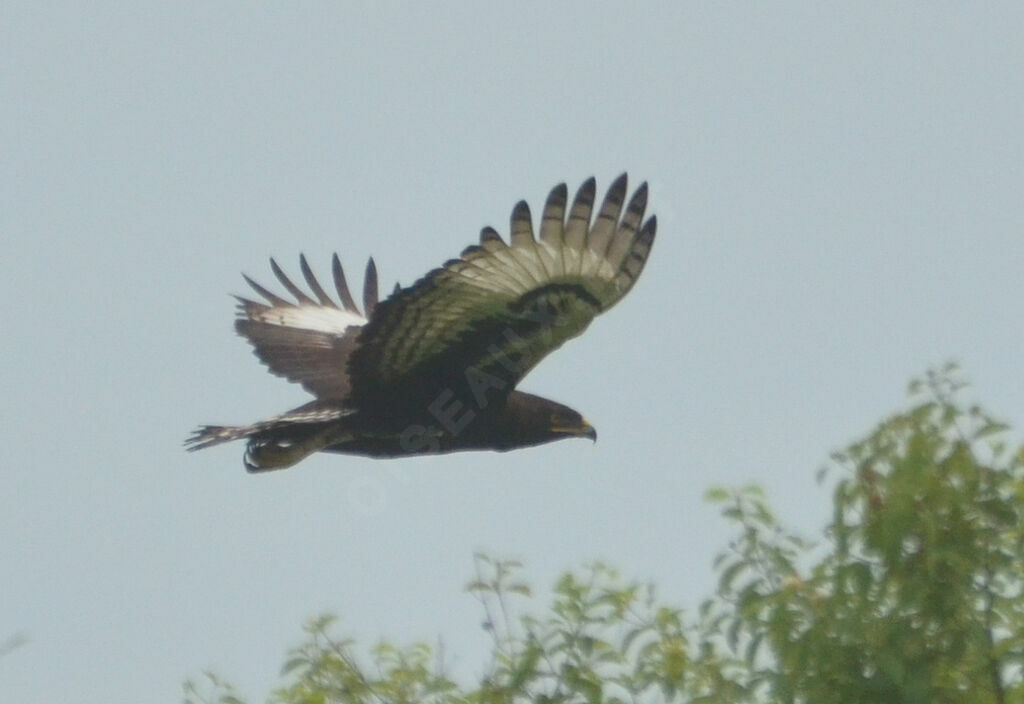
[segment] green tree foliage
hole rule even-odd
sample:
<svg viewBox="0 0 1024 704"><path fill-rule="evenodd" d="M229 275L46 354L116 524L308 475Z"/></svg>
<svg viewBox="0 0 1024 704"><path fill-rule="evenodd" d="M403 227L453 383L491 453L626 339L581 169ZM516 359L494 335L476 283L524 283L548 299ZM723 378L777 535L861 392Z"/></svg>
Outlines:
<svg viewBox="0 0 1024 704"><path fill-rule="evenodd" d="M516 562L476 556L477 576L467 588L481 603L493 647L482 681L467 688L446 676L433 649L424 643L401 647L384 642L360 658L353 642L332 636L332 618L318 618L307 625L305 642L291 652L283 673L286 683L269 698L279 704L501 704L538 703L623 704L635 702L841 704L904 702L910 704L1024 704L1024 448L1010 449L1005 426L977 407L964 407L958 399L963 385L951 364L910 385L911 408L887 419L862 439L835 455L823 474L835 481L833 518L818 541L808 542L780 523L757 488L711 490L708 495L737 530L735 537L715 561L718 591L689 615L658 600L653 585L623 579L611 568L599 562L565 575L554 586L552 603L538 616L529 611L533 598ZM187 704L239 704L233 689L208 672L204 683L185 683Z"/></svg>

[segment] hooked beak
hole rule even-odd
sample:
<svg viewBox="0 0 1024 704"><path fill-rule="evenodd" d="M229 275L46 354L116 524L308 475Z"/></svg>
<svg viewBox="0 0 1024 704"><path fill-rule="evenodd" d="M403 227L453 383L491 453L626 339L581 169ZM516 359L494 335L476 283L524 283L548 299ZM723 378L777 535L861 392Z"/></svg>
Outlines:
<svg viewBox="0 0 1024 704"><path fill-rule="evenodd" d="M583 419L579 426L555 426L550 429L554 432L565 435L577 437L588 438L596 443L597 437L597 433L595 428Z"/></svg>

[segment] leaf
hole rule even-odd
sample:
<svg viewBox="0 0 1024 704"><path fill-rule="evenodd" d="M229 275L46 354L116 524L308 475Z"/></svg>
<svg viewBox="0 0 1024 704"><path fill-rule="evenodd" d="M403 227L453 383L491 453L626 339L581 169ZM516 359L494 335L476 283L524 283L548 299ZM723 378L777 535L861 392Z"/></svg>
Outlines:
<svg viewBox="0 0 1024 704"><path fill-rule="evenodd" d="M516 593L528 597L532 595L532 591L528 584L522 583L516 583L506 587L506 591L510 593Z"/></svg>
<svg viewBox="0 0 1024 704"><path fill-rule="evenodd" d="M728 593L732 591L732 585L736 577L743 571L749 567L748 562L741 560L737 560L724 569L719 577L718 586L720 592L724 593Z"/></svg>
<svg viewBox="0 0 1024 704"><path fill-rule="evenodd" d="M989 420L974 432L973 437L976 440L995 434L1002 433L1009 430L1010 426L1005 423Z"/></svg>
<svg viewBox="0 0 1024 704"><path fill-rule="evenodd" d="M873 581L873 577L870 566L866 562L858 561L844 566L841 571L842 578L854 587L858 595L862 598L866 597Z"/></svg>
<svg viewBox="0 0 1024 704"><path fill-rule="evenodd" d="M745 650L745 659L749 667L753 667L761 644L765 634L764 632L759 632L754 635L748 644Z"/></svg>
<svg viewBox="0 0 1024 704"><path fill-rule="evenodd" d="M309 665L308 659L304 656L296 656L286 661L281 669L280 673L282 676L286 676L298 669Z"/></svg>
<svg viewBox="0 0 1024 704"><path fill-rule="evenodd" d="M509 686L512 690L517 691L521 690L526 683L533 679L536 674L536 667L543 653L542 649L536 642L532 642L527 646L525 651L522 653L509 681Z"/></svg>
<svg viewBox="0 0 1024 704"><path fill-rule="evenodd" d="M712 487L705 492L704 499L710 503L720 503L729 500L731 495L729 491L722 487Z"/></svg>
<svg viewBox="0 0 1024 704"><path fill-rule="evenodd" d="M621 648L623 652L628 652L636 640L641 636L646 634L650 634L653 630L650 626L640 626L628 630L622 641Z"/></svg>
<svg viewBox="0 0 1024 704"><path fill-rule="evenodd" d="M743 627L743 621L737 618L730 625L726 632L726 641L731 651L735 653L737 651L740 634L740 632Z"/></svg>

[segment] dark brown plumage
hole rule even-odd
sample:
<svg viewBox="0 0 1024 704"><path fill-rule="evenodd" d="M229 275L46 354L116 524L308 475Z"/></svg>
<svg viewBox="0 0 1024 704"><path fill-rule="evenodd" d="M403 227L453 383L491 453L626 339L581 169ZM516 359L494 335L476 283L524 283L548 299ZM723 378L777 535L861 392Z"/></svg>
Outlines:
<svg viewBox="0 0 1024 704"><path fill-rule="evenodd" d="M310 291L302 291L272 259L272 273L295 300L283 299L245 276L246 281L266 302L240 298L236 330L253 344L257 356L277 375L301 384L316 400L276 417L243 427L202 426L187 441L190 451L237 439L248 439L245 465L251 472L289 467L315 451L389 457L471 450L511 450L569 437L597 438L594 430L576 411L556 402L516 390L518 383L544 356L585 330L593 318L619 301L639 278L655 237L656 218L644 219L648 187L642 183L626 204L626 174L614 181L591 225L595 193L594 178L582 184L566 214L568 194L564 183L554 188L547 199L536 239L527 203L521 202L513 209L508 245L491 227L482 230L480 244L378 303L376 269L371 258L364 278L363 316L351 295L337 254L331 267L338 303L325 291L302 256L299 268Z"/></svg>

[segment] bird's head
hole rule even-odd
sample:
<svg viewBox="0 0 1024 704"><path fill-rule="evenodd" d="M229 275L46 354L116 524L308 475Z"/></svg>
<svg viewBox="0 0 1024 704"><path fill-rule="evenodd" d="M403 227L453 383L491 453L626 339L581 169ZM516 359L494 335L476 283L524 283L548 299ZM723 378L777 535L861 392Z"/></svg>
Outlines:
<svg viewBox="0 0 1024 704"><path fill-rule="evenodd" d="M562 404L523 392L513 391L508 397L503 416L500 449L513 449L520 447L532 446L567 438L582 437L596 441L597 435L595 428L588 423L580 413Z"/></svg>

